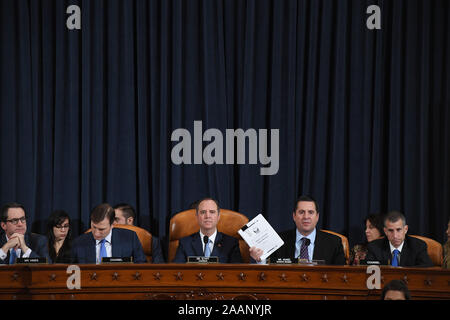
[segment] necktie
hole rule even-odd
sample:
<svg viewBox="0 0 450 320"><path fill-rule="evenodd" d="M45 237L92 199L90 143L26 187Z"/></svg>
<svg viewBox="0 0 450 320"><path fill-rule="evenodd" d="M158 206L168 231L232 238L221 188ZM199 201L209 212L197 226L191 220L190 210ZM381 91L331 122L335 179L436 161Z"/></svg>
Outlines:
<svg viewBox="0 0 450 320"><path fill-rule="evenodd" d="M310 245L310 240L307 238L305 237L301 239L302 245L301 243L300 254L300 259L304 259L309 260L308 249L309 243Z"/></svg>
<svg viewBox="0 0 450 320"><path fill-rule="evenodd" d="M400 253L399 250L395 249L393 252L394 256L393 254L393 257L391 265L395 267L398 267L398 254Z"/></svg>
<svg viewBox="0 0 450 320"><path fill-rule="evenodd" d="M211 242L211 240L207 240L206 242L205 240L205 246L204 255L205 257L209 257L211 253L211 250L209 245Z"/></svg>
<svg viewBox="0 0 450 320"><path fill-rule="evenodd" d="M10 255L9 264L15 264L16 258L17 258L16 251L17 250L13 249L10 251Z"/></svg>
<svg viewBox="0 0 450 320"><path fill-rule="evenodd" d="M101 262L103 257L107 257L107 254L105 244L106 240L104 239L103 238L100 242L101 246L100 247L99 262Z"/></svg>

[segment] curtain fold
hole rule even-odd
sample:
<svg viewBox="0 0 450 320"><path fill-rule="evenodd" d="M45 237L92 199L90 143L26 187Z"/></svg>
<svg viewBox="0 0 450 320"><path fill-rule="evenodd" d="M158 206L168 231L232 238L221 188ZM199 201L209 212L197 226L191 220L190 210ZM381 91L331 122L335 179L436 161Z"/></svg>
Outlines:
<svg viewBox="0 0 450 320"><path fill-rule="evenodd" d="M350 1L316 0L167 0L53 0L3 0L0 4L0 202L17 201L25 204L35 232L44 233L45 222L53 209L66 209L75 222L76 234L88 229L90 209L102 202L127 202L137 208L139 224L160 237L168 236L169 218L202 197L210 196L218 199L222 207L239 211L251 218L262 212L278 231L293 227L292 208L297 195L307 193L318 199L321 215L318 226L345 234L353 244L364 239L363 219L368 213L400 210L405 213L412 234L421 234L442 242L448 219L450 192L450 110L450 4L446 0ZM279 169L275 175L260 175L261 162L250 164L247 144L246 164L237 164L236 147L234 164L226 164L226 129L254 130L260 140L260 129L279 130ZM216 128L223 136L223 164L206 164L202 154L194 155L195 144L203 151L214 139L204 141L203 132ZM171 141L172 131L185 128L191 135L191 164L174 165L171 160L172 149L179 141ZM374 3L381 8L381 30L368 30L366 8ZM69 30L66 25L68 6L74 4L81 8L81 30ZM194 121L201 121L200 136L194 130Z"/></svg>

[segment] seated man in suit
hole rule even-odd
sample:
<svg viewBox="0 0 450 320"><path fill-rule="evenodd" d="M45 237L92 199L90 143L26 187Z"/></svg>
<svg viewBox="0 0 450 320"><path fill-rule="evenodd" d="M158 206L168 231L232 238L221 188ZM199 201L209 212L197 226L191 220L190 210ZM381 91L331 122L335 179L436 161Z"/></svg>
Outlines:
<svg viewBox="0 0 450 320"><path fill-rule="evenodd" d="M386 238L382 238L371 242L368 245L368 253L366 257L366 263L369 261L377 261L382 265L421 267L432 267L433 264L427 252L427 246L425 242L416 238L407 236L408 226L404 215L397 211L390 211L384 219L384 233L386 234Z"/></svg>
<svg viewBox="0 0 450 320"><path fill-rule="evenodd" d="M18 203L11 202L4 205L1 210L1 228L5 231L0 240L0 264L14 264L17 258L31 258L44 257L49 259L46 237L33 233L27 233L26 215L24 206Z"/></svg>
<svg viewBox="0 0 450 320"><path fill-rule="evenodd" d="M325 264L334 265L345 265L345 257L340 237L315 229L319 219L319 209L316 201L310 196L302 195L297 200L292 215L296 228L283 232L279 234L285 244L272 254L269 258L273 261L289 258L293 261L298 258L309 260L324 260ZM250 250L250 255L256 262L261 262L260 258L263 253L261 249L253 247Z"/></svg>
<svg viewBox="0 0 450 320"><path fill-rule="evenodd" d="M220 218L220 209L216 200L210 198L206 198L198 202L196 209L196 215L197 221L200 227L200 231L184 238L180 239L178 248L173 262L182 263L186 262L189 256L217 256L220 263L241 263L242 259L239 247L239 243L237 239L217 231L217 225Z"/></svg>
<svg viewBox="0 0 450 320"><path fill-rule="evenodd" d="M131 205L124 203L120 203L114 206L115 214L115 219L114 224L135 225L136 219L136 213L134 209ZM162 250L160 244L160 242L158 238L152 235L152 263L164 263L165 261L163 257Z"/></svg>
<svg viewBox="0 0 450 320"><path fill-rule="evenodd" d="M72 248L72 256L74 263L100 263L103 257L132 257L134 263L146 263L146 257L143 251L142 246L135 232L130 230L125 229L113 228L113 224L115 216L114 210L109 204L105 203L97 206L93 209L90 216L91 224L91 232L80 236L73 241Z"/></svg>

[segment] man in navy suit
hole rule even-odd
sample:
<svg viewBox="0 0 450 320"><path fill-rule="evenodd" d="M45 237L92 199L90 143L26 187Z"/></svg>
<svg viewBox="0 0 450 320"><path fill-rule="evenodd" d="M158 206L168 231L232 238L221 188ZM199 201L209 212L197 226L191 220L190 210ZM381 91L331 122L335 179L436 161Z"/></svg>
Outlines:
<svg viewBox="0 0 450 320"><path fill-rule="evenodd" d="M4 205L1 210L1 227L4 231L0 238L0 264L14 264L17 258L34 258L43 257L49 259L46 237L33 233L27 233L26 215L24 206L18 203L12 202Z"/></svg>
<svg viewBox="0 0 450 320"><path fill-rule="evenodd" d="M281 247L270 256L271 261L288 258L293 261L298 258L308 260L322 260L329 265L345 265L345 257L340 237L315 229L319 219L319 211L317 203L312 197L304 195L297 199L292 216L297 228L280 233L280 236L285 244ZM260 258L263 253L261 249L253 247L250 250L250 255L256 262L261 262Z"/></svg>
<svg viewBox="0 0 450 320"><path fill-rule="evenodd" d="M136 213L133 207L126 203L119 203L114 206L115 214L115 219L114 224L135 225L136 221ZM165 262L162 251L159 238L152 235L152 263L163 263Z"/></svg>
<svg viewBox="0 0 450 320"><path fill-rule="evenodd" d="M384 219L384 230L386 237L372 241L368 245L368 253L366 257L366 263L369 261L377 261L382 265L417 267L432 267L433 263L430 258L427 252L427 246L425 242L419 239L413 237L407 236L408 228L405 217L401 212L395 211L390 211Z"/></svg>
<svg viewBox="0 0 450 320"><path fill-rule="evenodd" d="M217 227L220 217L220 209L216 200L209 198L205 198L197 203L196 210L196 215L197 221L200 227L200 231L184 238L180 239L176 254L173 262L180 263L186 263L188 256L217 256L220 263L241 263L242 259L239 247L239 243L237 239L217 231Z"/></svg>
<svg viewBox="0 0 450 320"><path fill-rule="evenodd" d="M74 240L72 247L72 254L74 263L100 263L103 257L132 257L134 263L146 263L146 258L142 246L135 232L130 230L125 229L113 228L113 224L115 219L115 213L113 208L109 204L105 203L99 205L93 209L90 216L91 224L91 232L80 236Z"/></svg>

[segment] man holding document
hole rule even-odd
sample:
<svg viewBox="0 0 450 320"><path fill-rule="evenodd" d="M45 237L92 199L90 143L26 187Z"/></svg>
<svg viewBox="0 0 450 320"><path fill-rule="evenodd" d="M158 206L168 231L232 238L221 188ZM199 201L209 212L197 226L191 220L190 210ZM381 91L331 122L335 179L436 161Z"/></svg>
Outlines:
<svg viewBox="0 0 450 320"><path fill-rule="evenodd" d="M320 260L329 265L345 265L345 256L340 238L336 236L316 229L316 226L319 219L319 213L317 203L313 198L303 195L297 199L292 217L296 225L294 229L279 233L284 245L270 255L270 260L274 262L280 259L289 259L293 261L300 259L305 261ZM264 262L265 255L262 249L255 246L250 247L250 255L256 262Z"/></svg>

